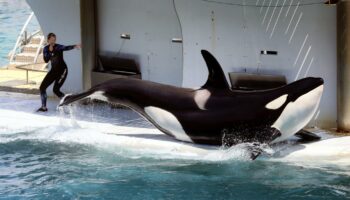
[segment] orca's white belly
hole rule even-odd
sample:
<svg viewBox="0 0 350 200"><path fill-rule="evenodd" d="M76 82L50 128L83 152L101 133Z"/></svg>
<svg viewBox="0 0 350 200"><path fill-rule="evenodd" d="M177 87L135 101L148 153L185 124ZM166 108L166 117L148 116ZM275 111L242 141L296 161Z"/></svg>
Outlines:
<svg viewBox="0 0 350 200"><path fill-rule="evenodd" d="M162 128L171 133L175 138L179 140L188 142L192 142L191 138L186 134L181 124L176 117L171 113L163 109L155 107L150 106L145 108L144 109L146 114L156 123Z"/></svg>
<svg viewBox="0 0 350 200"><path fill-rule="evenodd" d="M294 102L290 102L283 111L272 127L278 129L282 135L274 140L272 143L277 143L285 140L292 136L302 129L310 122L312 118L315 114L319 106L323 91L324 87L325 86L321 85L313 90L301 96Z"/></svg>

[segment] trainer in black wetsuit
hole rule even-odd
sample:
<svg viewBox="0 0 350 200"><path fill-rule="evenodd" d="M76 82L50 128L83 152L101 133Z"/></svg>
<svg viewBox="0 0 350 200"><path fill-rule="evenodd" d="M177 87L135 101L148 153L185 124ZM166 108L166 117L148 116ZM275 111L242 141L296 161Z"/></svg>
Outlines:
<svg viewBox="0 0 350 200"><path fill-rule="evenodd" d="M43 111L43 112L47 111L46 103L47 101L47 97L46 90L54 81L53 92L60 98L64 97L64 93L61 92L60 89L65 81L68 73L68 69L66 64L63 58L63 52L71 50L75 48L79 48L79 45L72 45L66 46L53 43L55 44L51 44L52 48L50 50L50 44L44 47L43 52L44 61L47 63L51 60L51 69L47 74L42 82L40 86L40 92L42 104L42 107L37 111ZM48 39L49 41L52 37L56 37L49 34Z"/></svg>

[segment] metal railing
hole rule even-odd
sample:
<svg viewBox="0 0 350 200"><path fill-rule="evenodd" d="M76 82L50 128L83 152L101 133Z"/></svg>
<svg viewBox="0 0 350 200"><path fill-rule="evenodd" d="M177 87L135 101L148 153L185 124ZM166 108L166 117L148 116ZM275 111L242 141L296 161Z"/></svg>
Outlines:
<svg viewBox="0 0 350 200"><path fill-rule="evenodd" d="M28 18L26 22L22 28L22 29L18 37L15 45L12 51L11 52L10 62L13 62L14 57L16 53L17 48L19 47L20 43L22 40L23 35L27 33L26 32L27 27L34 15L34 12L32 12Z"/></svg>
<svg viewBox="0 0 350 200"><path fill-rule="evenodd" d="M14 59L16 55L18 50L24 45L28 44L33 37L40 34L42 30L38 30L32 33L28 36L27 28L30 22L33 18L34 14L34 12L32 12L26 21L24 25L21 30L20 34L19 34L14 47L12 51L10 53L10 57L9 61L11 65L12 64L14 63ZM45 41L45 39L42 35L40 42L40 43L36 52L34 60L34 64L37 63L38 57L40 53L41 48Z"/></svg>
<svg viewBox="0 0 350 200"><path fill-rule="evenodd" d="M43 36L42 36L40 41L39 46L37 49L34 60L34 63L37 63L38 57L40 53L41 48L43 45L45 41L45 37Z"/></svg>

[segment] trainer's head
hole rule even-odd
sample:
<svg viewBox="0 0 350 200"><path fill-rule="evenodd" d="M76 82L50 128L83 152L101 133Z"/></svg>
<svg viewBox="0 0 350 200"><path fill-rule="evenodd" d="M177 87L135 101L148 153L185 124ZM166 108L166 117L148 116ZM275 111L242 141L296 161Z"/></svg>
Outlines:
<svg viewBox="0 0 350 200"><path fill-rule="evenodd" d="M53 33L49 33L47 37L47 40L48 44L53 45L56 43L56 35Z"/></svg>

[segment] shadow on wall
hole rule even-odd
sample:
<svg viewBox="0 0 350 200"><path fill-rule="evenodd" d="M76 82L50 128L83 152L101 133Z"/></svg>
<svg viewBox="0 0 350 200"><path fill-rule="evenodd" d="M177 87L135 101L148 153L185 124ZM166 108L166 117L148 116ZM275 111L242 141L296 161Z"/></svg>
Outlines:
<svg viewBox="0 0 350 200"><path fill-rule="evenodd" d="M141 74L140 65L140 56L135 54L118 53L112 52L102 52L99 56L98 60L98 64L94 71L107 73L116 74L124 74L122 73L131 74Z"/></svg>
<svg viewBox="0 0 350 200"><path fill-rule="evenodd" d="M229 73L233 72L234 73L243 73L259 75L281 76L286 76L287 80L292 80L287 76L293 72L293 69L282 69L282 67L279 69L265 67L263 68L258 68L254 66L255 67L234 67L228 68ZM294 81L289 81L289 83L292 82Z"/></svg>

